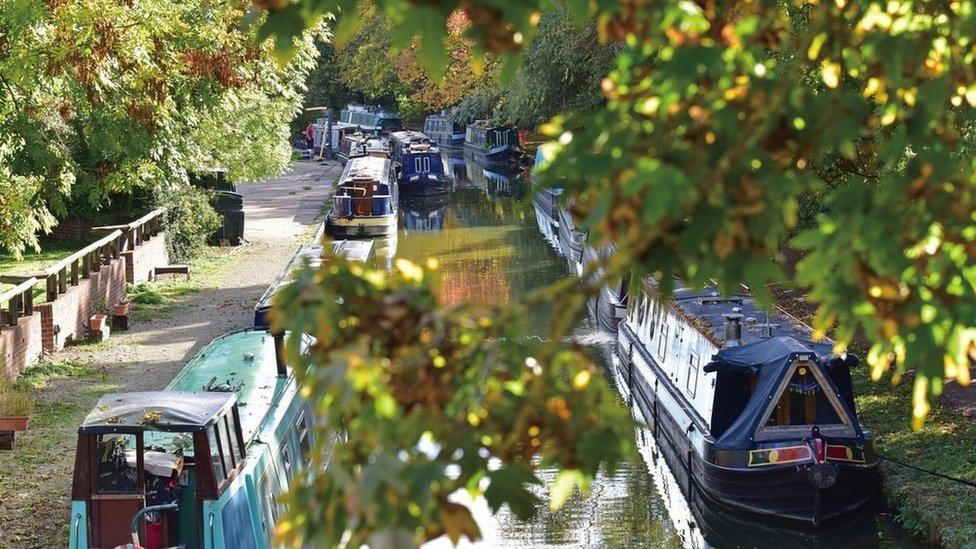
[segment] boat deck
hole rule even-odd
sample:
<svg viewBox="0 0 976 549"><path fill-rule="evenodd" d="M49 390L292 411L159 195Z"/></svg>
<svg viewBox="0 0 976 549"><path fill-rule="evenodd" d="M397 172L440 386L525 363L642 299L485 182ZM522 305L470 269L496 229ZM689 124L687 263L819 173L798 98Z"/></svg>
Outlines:
<svg viewBox="0 0 976 549"><path fill-rule="evenodd" d="M188 363L164 390L171 391L200 391L227 384L231 389L236 389L242 433L245 442L249 442L260 429L267 413L279 393L285 390L289 379L277 376L274 341L268 331L248 329L231 333L216 339ZM157 444L166 447L175 434L162 432L146 432L146 445Z"/></svg>

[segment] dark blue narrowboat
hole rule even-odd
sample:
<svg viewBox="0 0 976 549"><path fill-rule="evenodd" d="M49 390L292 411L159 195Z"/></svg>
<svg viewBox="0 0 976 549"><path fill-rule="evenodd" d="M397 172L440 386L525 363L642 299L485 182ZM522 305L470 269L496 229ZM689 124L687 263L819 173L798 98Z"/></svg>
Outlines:
<svg viewBox="0 0 976 549"><path fill-rule="evenodd" d="M391 132L402 130L402 119L397 115L389 112L379 106L359 105L348 105L347 108L341 110L339 120L341 122L357 126L365 132L374 135L385 135Z"/></svg>
<svg viewBox="0 0 976 549"><path fill-rule="evenodd" d="M442 111L441 113L429 115L424 121L423 132L432 138L437 145L442 148L462 148L465 138L465 130L464 126L455 122L451 111Z"/></svg>
<svg viewBox="0 0 976 549"><path fill-rule="evenodd" d="M876 495L880 486L877 457L873 453L873 434L858 421L850 371L858 362L853 354L833 354L830 341L813 342L811 329L783 311L761 311L748 293L724 297L713 288L698 290L679 286L671 299L661 299L654 279L644 279L638 296L631 296L626 317L619 325L617 343L619 389L639 420L647 424L658 442L680 457L684 473L710 498L724 505L749 512L818 525L862 507Z"/></svg>
<svg viewBox="0 0 976 549"><path fill-rule="evenodd" d="M463 149L465 159L477 163L485 168L493 170L504 170L517 165L523 155L517 132L513 127L492 125L484 120L480 120L467 127Z"/></svg>
<svg viewBox="0 0 976 549"><path fill-rule="evenodd" d="M423 133L414 131L393 132L390 136L392 165L392 177L397 181L402 195L433 195L449 192L453 185L446 172L443 159L439 150L431 139Z"/></svg>

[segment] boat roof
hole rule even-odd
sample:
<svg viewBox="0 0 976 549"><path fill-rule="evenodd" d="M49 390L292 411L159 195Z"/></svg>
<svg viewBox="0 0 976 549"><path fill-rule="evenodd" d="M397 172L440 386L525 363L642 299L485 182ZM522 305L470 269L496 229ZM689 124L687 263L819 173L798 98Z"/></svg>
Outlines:
<svg viewBox="0 0 976 549"><path fill-rule="evenodd" d="M514 130L514 128L510 126L506 125L490 124L488 120L476 120L472 125L479 129L486 130Z"/></svg>
<svg viewBox="0 0 976 549"><path fill-rule="evenodd" d="M102 395L92 411L86 416L79 430L81 434L128 433L155 431L195 432L205 429L232 407L236 397L233 393L218 392L154 391L150 392L113 393Z"/></svg>
<svg viewBox="0 0 976 549"><path fill-rule="evenodd" d="M360 177L365 176L376 181L386 181L389 170L389 159L370 156L365 156L361 157L355 157L348 160L339 183L344 184L358 176Z"/></svg>
<svg viewBox="0 0 976 549"><path fill-rule="evenodd" d="M226 389L236 392L237 396L241 428L245 442L249 441L256 432L279 391L287 384L287 378L278 376L274 339L267 329L248 329L228 334L214 340L186 365L167 387L167 391L201 391L208 387Z"/></svg>
<svg viewBox="0 0 976 549"><path fill-rule="evenodd" d="M274 297L282 287L289 283L293 280L295 270L303 267L306 263L313 268L321 264L324 248L320 245L308 244L299 246L283 268L271 283L257 303L255 309L259 311L264 311L270 309Z"/></svg>
<svg viewBox="0 0 976 549"><path fill-rule="evenodd" d="M740 313L742 326L740 344L745 345L761 341L770 337L763 337L763 325L768 324L771 337L791 337L798 340L811 341L812 329L801 321L778 308L768 311L760 307L747 290L730 296L722 296L715 285L710 285L700 289L691 288L676 280L676 285L669 306L705 335L711 342L720 348L725 346L725 326L727 314ZM644 289L655 294L659 294L655 277L648 277L643 280Z"/></svg>
<svg viewBox="0 0 976 549"><path fill-rule="evenodd" d="M422 142L432 142L433 140L428 136L422 132L411 130L403 130L401 131L392 132L389 134L391 138L404 143L409 142L421 141Z"/></svg>

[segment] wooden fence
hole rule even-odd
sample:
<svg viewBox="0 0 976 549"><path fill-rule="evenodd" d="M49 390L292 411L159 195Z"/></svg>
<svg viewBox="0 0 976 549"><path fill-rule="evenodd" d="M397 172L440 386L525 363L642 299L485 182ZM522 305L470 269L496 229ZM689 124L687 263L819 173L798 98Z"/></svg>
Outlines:
<svg viewBox="0 0 976 549"><path fill-rule="evenodd" d="M0 282L17 284L16 286L0 294L0 308L6 304L5 311L0 310L0 327L9 326L16 326L20 317L32 315L34 311L33 302L33 290L39 279L32 277L14 280L10 277L0 276Z"/></svg>
<svg viewBox="0 0 976 549"><path fill-rule="evenodd" d="M111 234L115 231L121 232L119 253L129 251L160 232L162 228L162 214L166 211L162 209L157 209L134 221L127 224L102 226L93 227L92 231L98 233L107 233Z"/></svg>

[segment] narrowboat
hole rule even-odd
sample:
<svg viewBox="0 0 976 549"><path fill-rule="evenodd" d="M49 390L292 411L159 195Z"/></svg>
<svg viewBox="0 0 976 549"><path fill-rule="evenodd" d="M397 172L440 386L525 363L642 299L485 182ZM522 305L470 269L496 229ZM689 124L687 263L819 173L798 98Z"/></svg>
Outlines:
<svg viewBox="0 0 976 549"><path fill-rule="evenodd" d="M401 131L390 134L392 166L392 176L397 182L402 195L433 195L449 192L452 187L452 182L446 173L443 159L439 150L431 139L423 133L414 131Z"/></svg>
<svg viewBox="0 0 976 549"><path fill-rule="evenodd" d="M298 396L295 378L283 360L282 339L263 329L246 329L217 338L192 359L163 391L105 394L79 427L72 487L69 548L122 547L129 543L150 549L166 547L199 548L271 548L275 526L284 509L280 501L296 471L304 465L314 441L313 418L305 402Z"/></svg>
<svg viewBox="0 0 976 549"><path fill-rule="evenodd" d="M626 316L628 297L628 284L626 279L622 278L611 280L605 280L605 271L603 267L615 252L617 247L613 244L608 244L595 248L588 246L584 246L581 263L581 276L586 284L593 286L599 286L599 292L588 301L588 308L592 317L596 319L601 327L610 332L616 332L619 322Z"/></svg>
<svg viewBox="0 0 976 549"><path fill-rule="evenodd" d="M340 111L339 121L360 127L364 132L375 135L385 135L394 131L402 130L402 120L398 115L388 112L379 106L357 105L351 105Z"/></svg>
<svg viewBox="0 0 976 549"><path fill-rule="evenodd" d="M453 112L444 110L440 113L430 115L425 119L423 127L423 132L432 138L439 147L444 148L458 148L462 147L465 139L465 129L463 125L456 123L453 119Z"/></svg>
<svg viewBox="0 0 976 549"><path fill-rule="evenodd" d="M639 295L631 297L626 317L617 327L617 385L639 420L650 426L656 441L678 455L684 471L711 501L751 513L816 525L861 508L877 494L880 484L877 458L873 453L873 434L857 420L850 370L858 363L853 354L833 355L831 342L812 342L812 329L784 312L760 310L748 292L724 297L712 288L696 290L679 285L670 299L661 299L655 279L646 279L641 282Z"/></svg>
<svg viewBox="0 0 976 549"><path fill-rule="evenodd" d="M361 131L359 127L355 125L341 122L335 122L332 126L328 141L328 145L333 155L338 154L343 138L356 132Z"/></svg>
<svg viewBox="0 0 976 549"><path fill-rule="evenodd" d="M558 211L559 234L559 238L562 254L566 259L570 271L577 276L581 277L583 273L583 251L588 238L587 232L583 229L576 227L574 219L567 207L560 207Z"/></svg>
<svg viewBox="0 0 976 549"><path fill-rule="evenodd" d="M344 134L341 140L337 157L341 164L345 164L352 158L356 158L369 156L381 158L389 158L390 154L389 142L386 138L364 133L360 131Z"/></svg>
<svg viewBox="0 0 976 549"><path fill-rule="evenodd" d="M296 270L306 267L316 268L322 263L323 253L329 253L333 256L341 256L348 260L371 264L374 258L373 242L369 240L335 240L322 244L318 243L318 238L314 238L312 244L299 245L283 269L275 278L255 306L254 327L260 329L270 327L267 315L272 306L274 297L280 289L293 281Z"/></svg>
<svg viewBox="0 0 976 549"><path fill-rule="evenodd" d="M552 247L562 256L562 250L559 243L559 222L560 198L563 192L562 187L544 187L538 184L535 171L545 160L542 147L537 149L531 176L531 180L533 188L533 204L539 228Z"/></svg>
<svg viewBox="0 0 976 549"><path fill-rule="evenodd" d="M327 216L326 231L334 236L341 237L369 237L395 234L397 227L398 205L398 188L396 182L390 179L390 160L372 156L352 157L347 163L338 181L331 208Z"/></svg>
<svg viewBox="0 0 976 549"><path fill-rule="evenodd" d="M466 160L473 161L486 168L495 170L507 168L518 164L522 155L517 130L508 126L502 126L490 125L486 120L480 120L467 127L463 147L464 156Z"/></svg>

